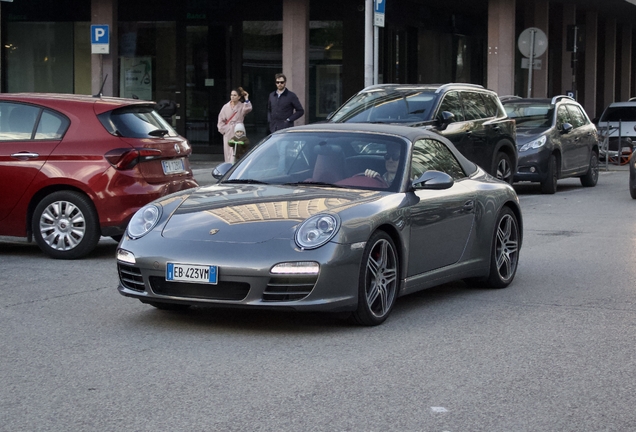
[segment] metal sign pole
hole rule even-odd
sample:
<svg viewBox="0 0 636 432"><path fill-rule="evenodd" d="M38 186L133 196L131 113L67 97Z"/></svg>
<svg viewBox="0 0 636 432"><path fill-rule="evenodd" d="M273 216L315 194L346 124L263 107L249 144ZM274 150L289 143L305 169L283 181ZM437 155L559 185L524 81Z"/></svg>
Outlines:
<svg viewBox="0 0 636 432"><path fill-rule="evenodd" d="M534 29L530 31L531 35L530 46L529 67L528 84L528 88L527 97L530 98L532 97L532 83L533 75L534 55L534 51L535 35L536 31Z"/></svg>

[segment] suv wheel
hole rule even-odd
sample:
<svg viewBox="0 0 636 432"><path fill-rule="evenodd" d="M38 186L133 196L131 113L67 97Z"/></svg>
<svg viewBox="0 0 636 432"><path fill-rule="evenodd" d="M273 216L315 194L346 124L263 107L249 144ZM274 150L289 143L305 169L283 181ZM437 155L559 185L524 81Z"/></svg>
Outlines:
<svg viewBox="0 0 636 432"><path fill-rule="evenodd" d="M53 258L60 259L75 259L84 256L93 250L100 238L100 229L96 212L89 198L81 193L73 191L59 191L50 194L40 201L34 211L32 223L32 231L36 241L41 250Z"/></svg>
<svg viewBox="0 0 636 432"><path fill-rule="evenodd" d="M558 178L557 161L556 157L553 153L550 157L548 161L548 167L546 179L541 183L541 192L544 194L555 194L557 190L557 182Z"/></svg>
<svg viewBox="0 0 636 432"><path fill-rule="evenodd" d="M593 187L597 184L599 173L599 164L597 152L593 151L591 153L589 165L588 172L580 178L582 186L587 187Z"/></svg>
<svg viewBox="0 0 636 432"><path fill-rule="evenodd" d="M513 167L510 158L507 154L503 152L498 152L495 161L495 167L494 171L497 179L502 180L512 185L514 176Z"/></svg>

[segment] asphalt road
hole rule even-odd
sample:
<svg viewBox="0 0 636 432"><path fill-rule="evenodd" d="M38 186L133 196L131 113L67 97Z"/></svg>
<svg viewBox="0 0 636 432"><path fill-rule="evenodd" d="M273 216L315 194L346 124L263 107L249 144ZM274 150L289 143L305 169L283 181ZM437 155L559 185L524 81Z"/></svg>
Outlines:
<svg viewBox="0 0 636 432"><path fill-rule="evenodd" d="M333 315L235 311L199 308L183 313L164 312L118 295L114 241L104 238L90 257L80 261L58 261L46 258L34 245L0 243L0 431L490 431L636 431L636 269L636 224L632 218L636 203L628 194L626 171L602 172L596 188L582 188L577 180L561 180L556 196L541 195L537 186L518 185L525 221L525 236L516 280L505 290L470 289L459 281L399 299L391 317L381 327L359 328Z"/></svg>

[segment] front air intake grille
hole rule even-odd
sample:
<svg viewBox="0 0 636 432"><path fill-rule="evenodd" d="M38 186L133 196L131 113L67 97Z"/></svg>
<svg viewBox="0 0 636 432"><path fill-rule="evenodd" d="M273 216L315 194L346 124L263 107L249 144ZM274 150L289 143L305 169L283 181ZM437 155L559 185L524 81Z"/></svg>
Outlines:
<svg viewBox="0 0 636 432"><path fill-rule="evenodd" d="M224 282L220 281L217 285L166 281L164 277L151 276L149 280L151 288L156 294L189 298L194 298L214 300L220 300L239 301L244 299L249 292L250 288L249 283L237 282Z"/></svg>
<svg viewBox="0 0 636 432"><path fill-rule="evenodd" d="M140 269L138 268L118 263L118 271L121 285L127 288L135 291L144 292L145 290L143 279Z"/></svg>
<svg viewBox="0 0 636 432"><path fill-rule="evenodd" d="M279 276L271 278L263 294L263 301L271 302L278 301L292 301L299 300L307 296L313 289L317 280L317 275L309 275L307 276Z"/></svg>

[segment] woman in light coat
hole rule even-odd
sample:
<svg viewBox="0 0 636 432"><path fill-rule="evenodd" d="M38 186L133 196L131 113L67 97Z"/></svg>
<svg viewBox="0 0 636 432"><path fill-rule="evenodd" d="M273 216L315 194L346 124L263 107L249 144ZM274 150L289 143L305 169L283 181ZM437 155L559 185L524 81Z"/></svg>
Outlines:
<svg viewBox="0 0 636 432"><path fill-rule="evenodd" d="M236 123L244 123L245 115L252 111L252 106L249 100L249 95L241 86L236 89L231 91L230 101L222 107L218 117L217 129L223 136L224 162L233 162L233 149L229 146L228 142L234 134L234 127Z"/></svg>

